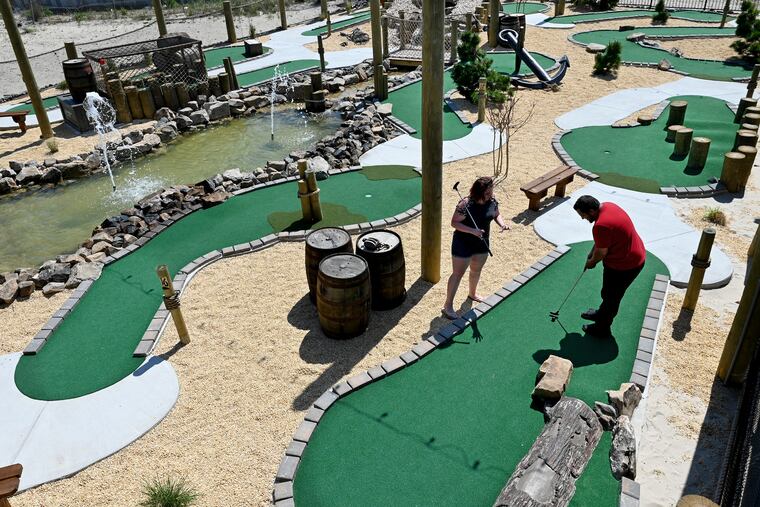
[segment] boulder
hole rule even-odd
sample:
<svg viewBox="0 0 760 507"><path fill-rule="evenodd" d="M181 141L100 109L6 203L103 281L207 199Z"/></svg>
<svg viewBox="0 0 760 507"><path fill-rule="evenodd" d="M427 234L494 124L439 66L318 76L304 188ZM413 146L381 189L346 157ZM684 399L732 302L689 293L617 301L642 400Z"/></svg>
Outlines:
<svg viewBox="0 0 760 507"><path fill-rule="evenodd" d="M20 185L27 185L36 183L41 180L42 173L37 167L33 166L26 166L16 175L16 182Z"/></svg>
<svg viewBox="0 0 760 507"><path fill-rule="evenodd" d="M146 134L143 138L143 142L149 145L153 148L159 147L161 143L161 139L158 135L150 133L152 134Z"/></svg>
<svg viewBox="0 0 760 507"><path fill-rule="evenodd" d="M606 46L602 44L593 43L589 43L586 47L586 52L594 54L604 52L606 48Z"/></svg>
<svg viewBox="0 0 760 507"><path fill-rule="evenodd" d="M42 183L48 183L55 184L59 183L62 179L62 173L58 168L54 167L47 167L43 172L41 179Z"/></svg>
<svg viewBox="0 0 760 507"><path fill-rule="evenodd" d="M664 71L670 70L672 67L671 63L666 59L662 59L658 64L658 69Z"/></svg>
<svg viewBox="0 0 760 507"><path fill-rule="evenodd" d="M9 177L0 178L0 194L5 194L9 193L17 188L18 186L16 183L14 178Z"/></svg>
<svg viewBox="0 0 760 507"><path fill-rule="evenodd" d="M327 89L331 92L336 92L341 91L341 89L345 87L346 81L342 78L337 77L327 83Z"/></svg>
<svg viewBox="0 0 760 507"><path fill-rule="evenodd" d="M551 354L543 363L540 367L536 380L536 385L532 393L533 398L546 399L557 399L561 398L566 389L573 371L573 366L571 361Z"/></svg>
<svg viewBox="0 0 760 507"><path fill-rule="evenodd" d="M0 178L4 178L9 177L15 179L16 174L17 176L17 172L9 168L0 168Z"/></svg>
<svg viewBox="0 0 760 507"><path fill-rule="evenodd" d="M209 121L214 121L229 117L231 113L230 111L230 107L228 102L215 102L213 103L208 103L204 104L204 108L208 114L209 118Z"/></svg>
<svg viewBox="0 0 760 507"><path fill-rule="evenodd" d="M158 128L156 132L159 137L162 143L166 143L172 140L178 136L178 132L176 128L176 124L172 123L167 123Z"/></svg>
<svg viewBox="0 0 760 507"><path fill-rule="evenodd" d="M633 42L639 42L644 40L646 36L646 34L641 32L636 32L626 37L627 40Z"/></svg>
<svg viewBox="0 0 760 507"><path fill-rule="evenodd" d="M117 250L117 249L110 244L104 241L100 241L95 243L91 249L93 254L100 253L98 252L103 252L109 255Z"/></svg>
<svg viewBox="0 0 760 507"><path fill-rule="evenodd" d="M84 280L96 280L102 274L103 264L99 262L91 262L89 263L82 263L75 265L71 272L71 274L65 285L66 288L71 289L78 287Z"/></svg>
<svg viewBox="0 0 760 507"><path fill-rule="evenodd" d="M92 164L84 161L74 161L66 163L59 163L56 167L61 173L62 179L77 179L89 176L92 170ZM100 160L98 157L98 163L94 168L100 167Z"/></svg>
<svg viewBox="0 0 760 507"><path fill-rule="evenodd" d="M177 111L178 115L181 115L188 116L195 110L189 107L185 107L183 108L182 108Z"/></svg>
<svg viewBox="0 0 760 507"><path fill-rule="evenodd" d="M356 84L361 81L357 73L349 73L345 75L343 77L345 84L346 85L348 86Z"/></svg>
<svg viewBox="0 0 760 507"><path fill-rule="evenodd" d="M12 303L15 299L17 295L18 291L18 283L16 279L9 279L3 283L0 287L0 303L7 305Z"/></svg>
<svg viewBox="0 0 760 507"><path fill-rule="evenodd" d="M181 114L176 117L175 121L176 121L178 129L181 131L187 130L193 123L192 119L188 116Z"/></svg>
<svg viewBox="0 0 760 507"><path fill-rule="evenodd" d="M94 170L99 168L101 164L101 156L98 152L93 152L86 157L84 161L86 168L90 170Z"/></svg>
<svg viewBox="0 0 760 507"><path fill-rule="evenodd" d="M269 106L271 102L269 97L262 95L257 95L245 100L248 107L254 107L258 109L264 108Z"/></svg>
<svg viewBox="0 0 760 507"><path fill-rule="evenodd" d="M214 191L217 187L222 185L224 180L222 174L217 174L212 177L198 183L197 185L203 187L204 191L209 193Z"/></svg>
<svg viewBox="0 0 760 507"><path fill-rule="evenodd" d="M268 161L267 164L268 169L270 169L274 171L282 172L286 170L287 164L284 160L280 160L276 161Z"/></svg>
<svg viewBox="0 0 760 507"><path fill-rule="evenodd" d="M42 288L43 295L50 296L63 291L65 288L65 284L60 282L51 282L47 284Z"/></svg>
<svg viewBox="0 0 760 507"><path fill-rule="evenodd" d="M599 420L605 432L606 431L611 431L614 427L616 423L617 415L615 408L610 405L597 401L595 401L594 412Z"/></svg>
<svg viewBox="0 0 760 507"><path fill-rule="evenodd" d="M35 289L35 283L32 281L26 281L18 283L18 291L17 298L27 298L31 296Z"/></svg>
<svg viewBox="0 0 760 507"><path fill-rule="evenodd" d="M235 183L239 183L244 178L244 174L241 172L239 168L235 168L223 172L222 175L225 180L231 181Z"/></svg>
<svg viewBox="0 0 760 507"><path fill-rule="evenodd" d="M176 114L169 107L163 107L155 112L154 118L157 122L163 119L172 120L176 119Z"/></svg>
<svg viewBox="0 0 760 507"><path fill-rule="evenodd" d="M208 208L220 204L229 198L232 195L223 190L219 190L212 193L205 195L201 198L201 202L204 208Z"/></svg>
<svg viewBox="0 0 760 507"><path fill-rule="evenodd" d="M632 383L622 383L618 390L607 390L608 400L619 416L623 416L632 417L634 411L643 397L639 387Z"/></svg>
<svg viewBox="0 0 760 507"><path fill-rule="evenodd" d="M105 241L109 243L113 243L113 237L107 233L102 231L95 234L91 237L92 242L93 240L93 245L98 242Z"/></svg>
<svg viewBox="0 0 760 507"><path fill-rule="evenodd" d="M328 162L321 156L316 156L316 157L309 159L307 165L309 171L314 172L317 180L324 180L329 178L329 174L330 166Z"/></svg>
<svg viewBox="0 0 760 507"><path fill-rule="evenodd" d="M59 256L59 262L65 264L72 266L76 264L81 262L85 262L84 257L76 254L65 255Z"/></svg>
<svg viewBox="0 0 760 507"><path fill-rule="evenodd" d="M190 114L190 118L194 126L195 125L206 125L209 121L209 115L205 109L201 109Z"/></svg>
<svg viewBox="0 0 760 507"><path fill-rule="evenodd" d="M366 44L370 39L370 35L358 28L355 28L348 37L351 41L357 44Z"/></svg>
<svg viewBox="0 0 760 507"><path fill-rule="evenodd" d="M106 253L101 251L97 253L89 255L86 258L87 262L103 262L106 257L107 257Z"/></svg>
<svg viewBox="0 0 760 507"><path fill-rule="evenodd" d="M623 476L635 481L637 464L636 455L636 442L633 427L628 416L623 415L618 418L617 423L613 431L613 439L609 454L611 470L613 475L617 480L621 480Z"/></svg>

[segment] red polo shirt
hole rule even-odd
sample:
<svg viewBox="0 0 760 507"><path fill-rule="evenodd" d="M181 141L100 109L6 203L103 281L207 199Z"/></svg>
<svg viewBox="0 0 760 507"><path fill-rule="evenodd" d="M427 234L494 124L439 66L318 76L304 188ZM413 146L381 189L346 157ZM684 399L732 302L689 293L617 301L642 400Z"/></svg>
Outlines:
<svg viewBox="0 0 760 507"><path fill-rule="evenodd" d="M642 241L637 233L631 220L627 213L617 205L611 202L605 202L600 205L599 215L592 229L595 247L608 249L608 253L603 260L603 265L616 270L630 270L640 266L645 262L646 252Z"/></svg>

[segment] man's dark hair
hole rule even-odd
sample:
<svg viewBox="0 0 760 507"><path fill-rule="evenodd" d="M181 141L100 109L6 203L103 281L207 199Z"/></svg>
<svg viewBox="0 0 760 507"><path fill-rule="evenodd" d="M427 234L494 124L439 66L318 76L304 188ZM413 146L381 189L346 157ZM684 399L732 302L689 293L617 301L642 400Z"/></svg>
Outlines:
<svg viewBox="0 0 760 507"><path fill-rule="evenodd" d="M574 204L574 209L579 212L586 213L599 210L600 204L598 200L592 196L588 195L583 195L577 199L577 200Z"/></svg>

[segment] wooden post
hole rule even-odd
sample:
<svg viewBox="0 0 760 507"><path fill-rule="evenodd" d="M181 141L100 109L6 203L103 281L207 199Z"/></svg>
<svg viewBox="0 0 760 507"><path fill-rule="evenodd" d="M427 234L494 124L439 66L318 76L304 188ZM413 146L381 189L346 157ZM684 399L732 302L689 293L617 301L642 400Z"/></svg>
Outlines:
<svg viewBox="0 0 760 507"><path fill-rule="evenodd" d="M159 265L156 270L158 276L160 280L164 297L164 304L167 310L169 310L178 333L181 343L185 345L190 344L190 339L184 318L180 309L180 304L178 299L178 295L174 290L172 280L166 265Z"/></svg>
<svg viewBox="0 0 760 507"><path fill-rule="evenodd" d="M733 146L734 151L740 146L753 146L757 145L758 135L757 131L741 129L736 132L734 145Z"/></svg>
<svg viewBox="0 0 760 507"><path fill-rule="evenodd" d="M209 76L208 80L209 90L211 94L216 97L220 96L223 93L221 88L219 76Z"/></svg>
<svg viewBox="0 0 760 507"><path fill-rule="evenodd" d="M317 35L318 47L318 51L320 63L320 67L321 71L325 71L325 61L324 54L325 52L322 37L321 34Z"/></svg>
<svg viewBox="0 0 760 507"><path fill-rule="evenodd" d="M708 155L711 142L711 139L704 137L694 137L692 140L687 167L700 169L705 166Z"/></svg>
<svg viewBox="0 0 760 507"><path fill-rule="evenodd" d="M323 90L322 76L321 72L314 71L310 73L310 78L312 90L312 93Z"/></svg>
<svg viewBox="0 0 760 507"><path fill-rule="evenodd" d="M564 15L566 4L565 0L557 0L555 6L555 8L554 17Z"/></svg>
<svg viewBox="0 0 760 507"><path fill-rule="evenodd" d="M107 86L115 107L117 123L129 123L132 121L132 117L125 93L120 80L118 79L115 79L107 81Z"/></svg>
<svg viewBox="0 0 760 507"><path fill-rule="evenodd" d="M726 0L724 7L720 24L720 28L724 28L730 9L731 0Z"/></svg>
<svg viewBox="0 0 760 507"><path fill-rule="evenodd" d="M126 96L130 111L133 119L139 119L144 118L144 114L142 108L139 98L137 88L134 86L128 86L124 88L124 92Z"/></svg>
<svg viewBox="0 0 760 507"><path fill-rule="evenodd" d="M145 118L152 119L155 117L156 108L150 88L142 88L138 90L138 95L143 112Z"/></svg>
<svg viewBox="0 0 760 507"><path fill-rule="evenodd" d="M233 43L237 42L237 38L231 6L231 2L228 0L223 1L223 8L228 38L228 43Z"/></svg>
<svg viewBox="0 0 760 507"><path fill-rule="evenodd" d="M239 84L238 84L236 72L234 68L234 64L232 61L231 57L227 57L223 59L223 62L225 70L229 77L230 85L230 90L236 90L240 88Z"/></svg>
<svg viewBox="0 0 760 507"><path fill-rule="evenodd" d="M314 222L313 217L311 213L311 207L306 180L302 179L298 181L298 195L301 205L302 213L302 217L304 221L312 223Z"/></svg>
<svg viewBox="0 0 760 507"><path fill-rule="evenodd" d="M319 194L320 192L316 182L316 176L314 172L306 172L306 181L309 192L309 202L311 210L312 220L315 222L320 222L323 218Z"/></svg>
<svg viewBox="0 0 760 507"><path fill-rule="evenodd" d="M682 128L677 131L675 137L675 141L673 155L677 157L685 157L688 155L693 135L693 129L687 128Z"/></svg>
<svg viewBox="0 0 760 507"><path fill-rule="evenodd" d="M491 47L494 48L498 47L499 43L498 38L499 27L500 27L499 17L501 9L501 0L490 0L489 4L490 10L490 16L488 28L488 42Z"/></svg>
<svg viewBox="0 0 760 507"><path fill-rule="evenodd" d="M482 77L479 78L478 97L478 122L481 123L485 121L485 116L486 100L487 96L486 92L487 84L487 78Z"/></svg>
<svg viewBox="0 0 760 507"><path fill-rule="evenodd" d="M470 11L465 14L465 31L470 32L472 31L473 15Z"/></svg>
<svg viewBox="0 0 760 507"><path fill-rule="evenodd" d="M668 119L666 124L667 126L676 125L685 125L685 117L687 106L688 105L687 101L679 101L672 101L670 105Z"/></svg>
<svg viewBox="0 0 760 507"><path fill-rule="evenodd" d="M64 45L65 50L67 57L67 59L75 59L79 58L77 52L76 47L74 42L65 42Z"/></svg>
<svg viewBox="0 0 760 507"><path fill-rule="evenodd" d="M28 57L15 20L13 16L12 8L9 0L0 0L0 9L17 62L29 97L30 97L35 115L41 132L41 138L46 139L54 136L50 124Z"/></svg>
<svg viewBox="0 0 760 507"><path fill-rule="evenodd" d="M383 100L387 99L387 95L384 92L384 69L383 65L378 65L374 70L374 75L377 76L379 84L375 91L375 95L379 100Z"/></svg>
<svg viewBox="0 0 760 507"><path fill-rule="evenodd" d="M691 261L692 269L683 303L682 308L693 311L695 309L700 292L705 272L710 264L710 253L715 237L716 232L714 228L708 227L703 230L697 250Z"/></svg>
<svg viewBox="0 0 760 507"><path fill-rule="evenodd" d="M153 7L159 31L159 36L163 36L167 34L167 30L164 18L162 4L161 6L160 0L152 0Z"/></svg>
<svg viewBox="0 0 760 507"><path fill-rule="evenodd" d="M383 60L389 57L388 33L388 20L387 16L383 15L381 24L382 32L382 36Z"/></svg>
<svg viewBox="0 0 760 507"><path fill-rule="evenodd" d="M743 162L738 168L737 177L737 191L740 192L744 191L748 182L758 150L754 146L739 146L736 151L745 155Z"/></svg>
<svg viewBox="0 0 760 507"><path fill-rule="evenodd" d="M760 125L760 114L755 113L745 112L742 119L742 123L746 123L754 125ZM753 108L747 108L747 110L751 109Z"/></svg>
<svg viewBox="0 0 760 507"><path fill-rule="evenodd" d="M230 82L229 75L226 73L220 73L219 75L218 73L219 82L222 93L225 94L229 92L230 90Z"/></svg>
<svg viewBox="0 0 760 507"><path fill-rule="evenodd" d="M185 108L190 101L190 96L188 88L186 82L178 82L173 84L174 86L177 97L178 103L178 108Z"/></svg>
<svg viewBox="0 0 760 507"><path fill-rule="evenodd" d="M738 152L729 152L724 155L724 161L721 174L720 179L726 186L727 190L732 193L735 193L739 191L739 181L741 169L744 165L744 159L747 157L743 154Z"/></svg>
<svg viewBox="0 0 760 507"><path fill-rule="evenodd" d="M405 45L405 13L402 9L399 13L399 25L398 29L399 43L399 49L404 49Z"/></svg>
<svg viewBox="0 0 760 507"><path fill-rule="evenodd" d="M370 0L371 14L371 32L373 52L373 68L375 71L373 74L374 89L376 94L381 90L381 83L382 76L377 73L376 70L379 65L382 66L382 40L380 16L380 0Z"/></svg>
<svg viewBox="0 0 760 507"><path fill-rule="evenodd" d="M328 9L326 18L327 32L327 37L331 36L332 32L331 17L329 10Z"/></svg>
<svg viewBox="0 0 760 507"><path fill-rule="evenodd" d="M323 20L327 18L328 9L327 0L321 0L321 12L320 16Z"/></svg>
<svg viewBox="0 0 760 507"><path fill-rule="evenodd" d="M666 142L675 142L675 138L677 131L686 128L682 125L678 124L674 125L671 125L667 127L666 134Z"/></svg>
<svg viewBox="0 0 760 507"><path fill-rule="evenodd" d="M753 71L749 82L748 82L746 98L752 98L755 90L757 86L758 78L760 75L760 64L754 64Z"/></svg>
<svg viewBox="0 0 760 507"><path fill-rule="evenodd" d="M456 63L457 59L458 33L458 22L455 20L451 20L450 43L450 64Z"/></svg>
<svg viewBox="0 0 760 507"><path fill-rule="evenodd" d="M351 4L351 0L345 0L345 9L347 14L351 14L352 7Z"/></svg>
<svg viewBox="0 0 760 507"><path fill-rule="evenodd" d="M760 336L760 262L750 256L748 260L749 270L745 279L745 287L722 353L719 364L717 374L726 384L741 384L744 380ZM752 245L758 245L760 241L760 227L757 228ZM757 251L751 247L752 252L757 256Z"/></svg>
<svg viewBox="0 0 760 507"><path fill-rule="evenodd" d="M285 0L278 0L279 11L280 15L280 25L282 30L286 30L288 26L287 21L285 4Z"/></svg>
<svg viewBox="0 0 760 507"><path fill-rule="evenodd" d="M740 99L734 119L734 123L740 123L747 108L757 106L757 99L745 97Z"/></svg>
<svg viewBox="0 0 760 507"><path fill-rule="evenodd" d="M175 88L172 83L166 83L161 85L161 90L163 99L166 107L172 110L176 111L179 107L179 103Z"/></svg>
<svg viewBox="0 0 760 507"><path fill-rule="evenodd" d="M421 275L423 280L436 284L441 277L442 177L443 107L443 63L442 58L444 46L444 2L440 0L423 0L423 42L422 57L423 65L422 88L422 116L424 123L422 130L422 222L421 245Z"/></svg>

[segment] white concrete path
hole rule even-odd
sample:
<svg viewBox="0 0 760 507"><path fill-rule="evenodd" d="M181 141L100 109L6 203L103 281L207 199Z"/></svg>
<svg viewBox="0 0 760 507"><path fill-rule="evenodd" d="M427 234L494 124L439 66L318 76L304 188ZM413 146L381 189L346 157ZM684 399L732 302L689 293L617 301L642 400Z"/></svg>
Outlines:
<svg viewBox="0 0 760 507"><path fill-rule="evenodd" d="M644 108L662 101L674 96L685 95L698 95L714 97L735 104L746 94L746 84L740 83L702 80L689 77L684 78L651 88L637 88L622 90L596 100L556 118L555 123L560 129L567 130L588 126L597 126L610 125Z"/></svg>
<svg viewBox="0 0 760 507"><path fill-rule="evenodd" d="M0 466L21 462L24 468L21 479L20 490L28 489L44 483L69 476L123 448L140 437L161 421L173 407L179 395L179 384L174 370L168 362L151 355L135 372L112 386L83 397L59 401L42 401L29 398L18 391L13 377L21 353L0 356L0 426L3 435L0 439Z"/></svg>
<svg viewBox="0 0 760 507"><path fill-rule="evenodd" d="M575 24L567 24L546 22L546 20L551 18L553 16L547 16L546 14L538 13L526 15L526 22L528 25L535 26L542 28L559 29L571 29L575 27Z"/></svg>
<svg viewBox="0 0 760 507"><path fill-rule="evenodd" d="M678 218L667 196L637 192L610 186L596 182L592 182L578 190L562 203L538 218L534 223L534 228L537 234L546 240L557 245L592 240L591 224L580 219L572 206L579 196L587 194L595 197L601 202L614 202L623 208L630 216L647 249L665 263L669 270L672 284L683 288L688 282L691 271L691 259L697 248L701 233ZM706 271L702 288L717 288L728 284L733 273L731 261L717 246L713 246L711 254L711 265Z"/></svg>

